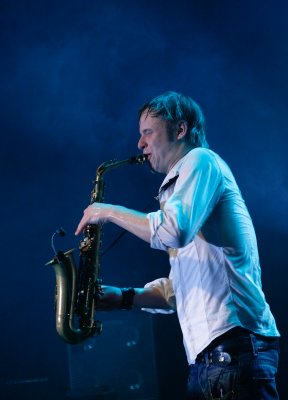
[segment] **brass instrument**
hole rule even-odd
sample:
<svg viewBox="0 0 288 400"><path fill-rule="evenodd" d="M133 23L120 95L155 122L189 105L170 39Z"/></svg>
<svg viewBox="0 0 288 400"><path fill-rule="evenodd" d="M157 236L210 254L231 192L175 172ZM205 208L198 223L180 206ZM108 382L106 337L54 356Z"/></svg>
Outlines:
<svg viewBox="0 0 288 400"><path fill-rule="evenodd" d="M99 276L101 237L102 224L92 224L85 227L84 237L79 244L80 255L79 256L79 266L77 269L74 254L74 248L64 253L60 251L45 265L53 267L56 275L55 305L56 317L56 329L61 338L66 342L72 344L79 343L92 336L101 333L102 325L100 321L95 321L95 303L102 293L101 284L101 280ZM107 172L126 164L142 164L147 161L147 156L143 155L139 155L121 161L113 160L105 162L98 167L96 171L96 177L94 182L94 187L91 193L91 199L90 204L104 201L104 188L105 184L103 176Z"/></svg>

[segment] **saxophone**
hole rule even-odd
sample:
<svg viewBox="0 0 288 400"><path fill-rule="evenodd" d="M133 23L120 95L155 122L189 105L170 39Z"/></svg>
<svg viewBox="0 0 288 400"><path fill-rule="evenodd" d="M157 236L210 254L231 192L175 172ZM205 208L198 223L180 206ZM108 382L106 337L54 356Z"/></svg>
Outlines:
<svg viewBox="0 0 288 400"><path fill-rule="evenodd" d="M95 312L95 304L102 294L101 281L99 277L101 240L102 228L102 224L90 224L85 229L83 238L79 244L79 267L77 268L74 255L74 248L66 252L59 251L52 260L44 265L53 267L56 275L55 301L56 323L56 331L64 341L70 344L77 344L87 339L92 336L100 334L102 330L102 323L94 318ZM111 160L103 163L96 169L96 177L93 182L94 186L91 195L90 204L104 201L104 174L109 171L126 164L144 164L147 160L147 156L143 155L138 155L121 161Z"/></svg>

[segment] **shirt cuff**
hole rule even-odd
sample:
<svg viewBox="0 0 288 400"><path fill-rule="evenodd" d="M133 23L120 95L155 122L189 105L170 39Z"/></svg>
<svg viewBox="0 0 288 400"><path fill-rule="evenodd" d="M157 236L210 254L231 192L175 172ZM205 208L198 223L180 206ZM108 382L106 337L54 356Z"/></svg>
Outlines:
<svg viewBox="0 0 288 400"><path fill-rule="evenodd" d="M162 225L163 221L163 213L161 210L157 210L159 211L149 213L147 214L147 218L149 222L151 234L150 244L151 248L156 249L168 251L168 247L161 241L158 234L158 230L161 225Z"/></svg>
<svg viewBox="0 0 288 400"><path fill-rule="evenodd" d="M145 288L156 287L160 290L163 296L171 308L169 309L146 308L142 308L141 310L155 314L157 313L164 314L171 314L175 312L176 308L176 300L174 292L172 286L171 280L167 278L160 278L148 283L144 286Z"/></svg>

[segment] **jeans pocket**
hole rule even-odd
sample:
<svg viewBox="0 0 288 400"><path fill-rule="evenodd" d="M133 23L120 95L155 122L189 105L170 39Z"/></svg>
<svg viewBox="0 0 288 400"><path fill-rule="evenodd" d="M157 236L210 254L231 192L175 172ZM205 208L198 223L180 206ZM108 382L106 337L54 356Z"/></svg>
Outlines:
<svg viewBox="0 0 288 400"><path fill-rule="evenodd" d="M227 368L214 368L214 370L210 371L208 378L210 390L211 399L216 400L231 400L236 399L237 372L237 368L225 367Z"/></svg>
<svg viewBox="0 0 288 400"><path fill-rule="evenodd" d="M260 352L255 356L241 365L240 372L241 370L240 381L241 393L244 397L244 393L249 394L251 399L259 399L272 400L278 399L278 396L275 377L277 372L279 354L277 350L272 349L264 352Z"/></svg>

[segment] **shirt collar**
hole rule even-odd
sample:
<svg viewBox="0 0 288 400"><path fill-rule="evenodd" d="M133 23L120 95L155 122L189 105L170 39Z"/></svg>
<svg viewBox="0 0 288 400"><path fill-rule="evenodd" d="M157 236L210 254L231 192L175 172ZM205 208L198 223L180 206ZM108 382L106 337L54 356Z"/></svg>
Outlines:
<svg viewBox="0 0 288 400"><path fill-rule="evenodd" d="M176 181L179 175L179 171L185 159L186 159L193 149L192 149L179 160L177 162L171 169L166 176L163 181L159 189L159 194L165 190L173 183Z"/></svg>

